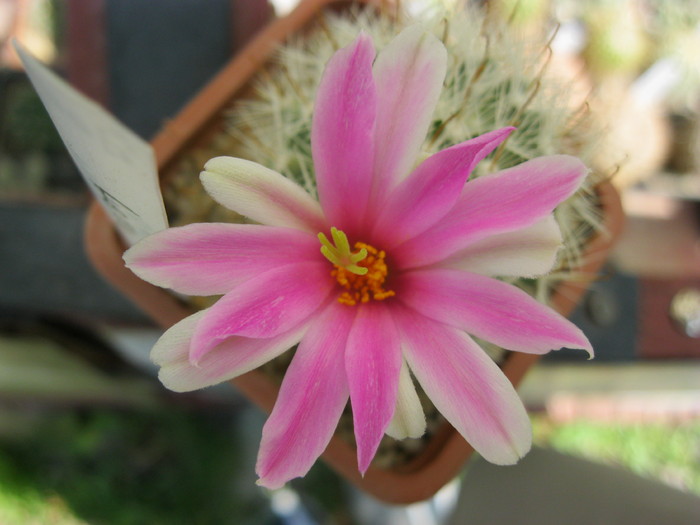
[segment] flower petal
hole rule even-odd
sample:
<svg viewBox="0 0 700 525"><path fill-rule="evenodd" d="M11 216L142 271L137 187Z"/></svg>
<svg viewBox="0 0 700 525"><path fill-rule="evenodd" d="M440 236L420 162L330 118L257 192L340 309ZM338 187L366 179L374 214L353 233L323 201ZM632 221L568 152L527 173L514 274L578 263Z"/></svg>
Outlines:
<svg viewBox="0 0 700 525"><path fill-rule="evenodd" d="M531 430L529 418L514 388L498 367L473 340L463 333L430 320L405 308L392 310L404 340L404 354L417 379L436 407L453 426L486 460L498 464L513 464L527 452L531 445Z"/></svg>
<svg viewBox="0 0 700 525"><path fill-rule="evenodd" d="M411 171L432 121L433 113L443 85L447 66L447 54L443 44L420 25L414 25L404 30L387 45L378 56L373 69L377 90L377 116L375 136L376 149L374 163L375 180L374 201L379 206L388 191Z"/></svg>
<svg viewBox="0 0 700 525"><path fill-rule="evenodd" d="M374 240L385 249L389 249L423 232L444 217L456 203L473 168L502 142L516 128L508 127L488 133L438 152L427 159L416 168L405 181L394 190L384 204L376 222Z"/></svg>
<svg viewBox="0 0 700 525"><path fill-rule="evenodd" d="M558 250L562 245L562 236L558 224L551 214L533 225L516 231L497 234L475 242L446 259L441 265L489 276L537 277L548 273L554 267Z"/></svg>
<svg viewBox="0 0 700 525"><path fill-rule="evenodd" d="M458 202L448 214L436 225L393 250L392 254L403 268L428 265L442 260L476 241L495 234L512 231L529 226L551 213L556 206L574 193L587 175L588 170L577 158L564 155L537 158L506 170L472 180L466 184Z"/></svg>
<svg viewBox="0 0 700 525"><path fill-rule="evenodd" d="M222 205L261 224L298 228L315 234L327 228L320 206L305 190L289 179L274 171L251 161L230 157L216 157L207 162L200 176L200 180L211 197Z"/></svg>
<svg viewBox="0 0 700 525"><path fill-rule="evenodd" d="M580 329L552 309L538 302L523 291L512 285L481 275L450 269L430 269L405 273L401 278L400 289L396 292L403 302L418 312L439 322L451 325L506 349L536 354L541 354L564 347L584 349L593 355L591 344Z"/></svg>
<svg viewBox="0 0 700 525"><path fill-rule="evenodd" d="M311 144L320 203L330 224L344 231L352 237L364 220L372 183L374 150L373 140L376 111L376 93L372 72L372 64L375 54L371 39L363 33L350 45L336 52L327 65L318 88L312 125Z"/></svg>
<svg viewBox="0 0 700 525"><path fill-rule="evenodd" d="M420 400L418 396L406 362L402 358L402 364L400 373L396 409L393 417L386 431L387 435L395 439L399 440L407 438L419 438L425 433L426 425L425 415Z"/></svg>
<svg viewBox="0 0 700 525"><path fill-rule="evenodd" d="M271 489L279 488L290 479L305 475L326 447L331 438L348 399L348 390L343 358L347 338L356 310L334 301L312 324L300 344L286 373L274 408L263 429L256 469L259 478L259 484Z"/></svg>
<svg viewBox="0 0 700 525"><path fill-rule="evenodd" d="M151 353L151 359L160 366L159 378L165 387L177 392L186 392L210 386L238 376L255 368L276 357L296 344L301 338L306 328L305 324L276 337L265 339L257 339L233 337L222 342L202 358L196 366L190 363L189 352L192 336L197 323L203 318L205 310L184 319L167 330L155 345Z"/></svg>
<svg viewBox="0 0 700 525"><path fill-rule="evenodd" d="M150 354L150 358L153 363L161 367L171 363L189 359L189 348L193 332L197 324L205 314L206 310L202 310L187 317L178 322L165 331L153 347Z"/></svg>
<svg viewBox="0 0 700 525"><path fill-rule="evenodd" d="M358 457L358 464L361 474L365 473L392 418L396 406L401 357L399 337L392 318L385 305L376 303L366 303L357 307L357 315L349 334L345 354L345 364L350 393Z"/></svg>
<svg viewBox="0 0 700 525"><path fill-rule="evenodd" d="M311 315L323 302L333 287L334 283L329 274L329 265L325 263L306 263L288 265L271 270L245 282L224 296L208 310L204 318L198 323L193 336L190 356L191 362L196 363L207 353L224 340L234 335L243 337L260 338L270 338L291 330Z"/></svg>
<svg viewBox="0 0 700 525"><path fill-rule="evenodd" d="M124 257L127 266L141 278L153 284L191 295L208 295L225 294L238 284L268 270L295 262L320 260L317 237L293 229L253 225L202 223L168 229L149 236L125 252Z"/></svg>

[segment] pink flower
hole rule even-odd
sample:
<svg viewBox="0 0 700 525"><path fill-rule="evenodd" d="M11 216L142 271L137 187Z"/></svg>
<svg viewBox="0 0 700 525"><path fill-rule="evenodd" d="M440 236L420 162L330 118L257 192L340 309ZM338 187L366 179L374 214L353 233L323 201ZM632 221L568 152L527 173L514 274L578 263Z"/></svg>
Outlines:
<svg viewBox="0 0 700 525"><path fill-rule="evenodd" d="M161 366L161 382L175 391L193 390L237 377L299 344L263 432L257 466L261 484L272 489L306 473L327 446L347 401L351 400L360 472L365 473L385 432L398 438L422 435L426 423L411 377L411 372L439 410L485 459L498 464L513 464L530 449L531 433L528 415L509 381L468 334L511 350L541 354L564 346L592 350L579 328L512 285L496 280L493 276L536 276L550 271L562 240L551 211L578 188L588 170L572 156L544 157L465 183L473 167L506 138L513 128L499 129L441 151L415 166L446 72L446 51L437 39L415 26L403 31L376 57L371 39L363 35L331 57L318 89L311 139L319 201L287 178L260 165L239 158L216 158L207 163L200 179L215 200L261 224L196 224L170 229L147 238L124 254L128 267L145 280L189 295L224 295L213 307L188 317L168 330L153 348L152 359Z"/></svg>

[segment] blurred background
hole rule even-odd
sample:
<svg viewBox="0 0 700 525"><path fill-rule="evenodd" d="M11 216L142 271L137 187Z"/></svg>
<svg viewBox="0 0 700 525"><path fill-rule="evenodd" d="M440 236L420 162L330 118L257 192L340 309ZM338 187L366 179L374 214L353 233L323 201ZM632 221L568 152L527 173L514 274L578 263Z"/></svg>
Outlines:
<svg viewBox="0 0 700 525"><path fill-rule="evenodd" d="M14 37L79 90L108 109L142 138L149 140L274 13L285 14L295 1L229 0L0 0L0 524L357 523L446 524L458 503L454 523L492 523L496 521L469 521L468 480L483 465L470 466L463 479L449 486L433 501L404 508L382 505L356 492L320 462L306 478L272 494L255 486L254 460L264 416L226 386L188 395L169 394L157 381L147 353L161 331L98 276L83 253L83 220L91 197L8 42ZM550 354L530 372L519 391L531 413L538 446L608 467L602 473L623 472L621 483L649 482L655 493L696 510L700 490L700 212L700 0L499 0L491 3L524 34L553 23L559 27L552 41L553 65L590 99L590 110L606 124L600 155L608 160L627 215L626 229L601 279L590 290L573 317L596 348L596 360L590 363L563 352Z"/></svg>

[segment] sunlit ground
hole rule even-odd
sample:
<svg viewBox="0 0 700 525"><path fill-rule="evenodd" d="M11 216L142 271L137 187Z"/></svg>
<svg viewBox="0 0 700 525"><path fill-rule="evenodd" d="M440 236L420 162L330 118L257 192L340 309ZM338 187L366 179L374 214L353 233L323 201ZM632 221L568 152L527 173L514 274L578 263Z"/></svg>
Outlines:
<svg viewBox="0 0 700 525"><path fill-rule="evenodd" d="M559 451L614 466L627 469L641 476L658 480L684 491L700 494L700 421L696 420L679 423L625 423L615 424L590 421L575 421L564 424L556 423L544 416L532 416L535 442L540 445L552 447Z"/></svg>

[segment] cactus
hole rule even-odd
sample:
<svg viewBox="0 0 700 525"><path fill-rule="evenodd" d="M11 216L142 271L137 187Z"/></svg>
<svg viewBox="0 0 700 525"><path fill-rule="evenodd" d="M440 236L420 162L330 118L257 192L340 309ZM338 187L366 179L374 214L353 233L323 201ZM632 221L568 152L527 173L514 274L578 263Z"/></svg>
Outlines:
<svg viewBox="0 0 700 525"><path fill-rule="evenodd" d="M412 16L404 12L387 14L371 9L358 9L349 14L326 14L314 31L294 39L280 49L272 67L257 78L254 97L238 101L229 114L229 133L239 149L234 154L258 162L290 177L315 196L316 192L309 140L315 90L326 62L335 50L347 44L362 30L371 36L379 49L404 27L420 21L444 41L449 56L448 73L430 132L423 146L423 153L427 156L451 145L503 126L513 125L518 128L501 148L480 164L472 177L507 168L539 156L561 153L576 155L589 164L595 134L588 121L585 107L572 109L566 104L566 86L556 85L544 75L550 53L546 42L522 42L511 34L507 25L487 17L483 12L463 7L443 7ZM550 275L518 284L544 302L555 283L576 277L571 273L580 261L580 248L592 232L602 228L592 189L600 175L595 175L578 194L558 208L556 215L565 238L560 267Z"/></svg>

